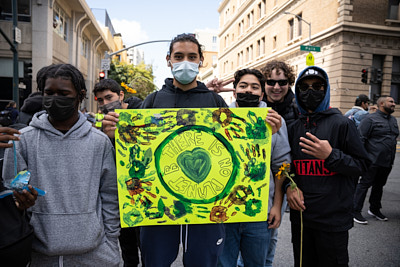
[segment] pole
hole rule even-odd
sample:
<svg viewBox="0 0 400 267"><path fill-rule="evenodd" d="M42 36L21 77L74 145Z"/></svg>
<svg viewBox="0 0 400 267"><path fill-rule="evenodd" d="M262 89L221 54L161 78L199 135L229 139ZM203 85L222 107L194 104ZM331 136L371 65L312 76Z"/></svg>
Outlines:
<svg viewBox="0 0 400 267"><path fill-rule="evenodd" d="M293 13L285 11L284 14L289 14L295 16L300 20L307 24L309 27L309 46L311 46L311 23L310 23L306 21L301 17Z"/></svg>
<svg viewBox="0 0 400 267"><path fill-rule="evenodd" d="M105 52L105 59L111 59L112 56L124 51L125 51L132 48L146 44L161 42L171 42L171 40L157 40L153 41L150 41L137 44L127 47L112 53ZM104 70L105 72L105 77L107 80L108 74L108 70Z"/></svg>
<svg viewBox="0 0 400 267"><path fill-rule="evenodd" d="M17 105L18 108L19 106L19 83L18 62L18 44L16 41L16 30L18 22L17 11L17 0L12 0L12 5L13 21L13 25L14 39L13 43L14 47L13 52L13 101L15 101Z"/></svg>

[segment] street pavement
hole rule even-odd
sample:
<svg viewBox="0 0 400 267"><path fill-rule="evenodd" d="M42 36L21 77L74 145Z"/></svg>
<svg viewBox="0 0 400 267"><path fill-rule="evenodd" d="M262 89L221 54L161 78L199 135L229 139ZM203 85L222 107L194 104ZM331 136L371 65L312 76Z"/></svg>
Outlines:
<svg viewBox="0 0 400 267"><path fill-rule="evenodd" d="M368 202L369 196L369 191L362 212L368 221L368 225L362 225L355 223L354 227L349 232L349 256L350 258L349 267L379 267L383 266L388 267L400 267L400 152L397 152L395 162L387 183L384 188L382 203L382 213L388 217L388 221L379 221L367 214L369 206ZM285 213L280 229L279 227L278 243L275 256L274 266L281 267L293 266L293 258L290 228L289 214ZM172 267L183 267L182 260L182 248L177 259L172 265Z"/></svg>

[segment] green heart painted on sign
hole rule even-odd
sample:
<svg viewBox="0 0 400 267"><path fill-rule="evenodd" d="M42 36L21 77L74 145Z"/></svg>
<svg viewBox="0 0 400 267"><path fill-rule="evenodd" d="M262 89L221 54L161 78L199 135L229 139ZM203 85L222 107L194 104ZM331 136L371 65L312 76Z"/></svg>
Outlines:
<svg viewBox="0 0 400 267"><path fill-rule="evenodd" d="M185 175L190 179L198 184L202 182L208 175L211 169L211 159L209 153L205 149L201 148L196 148L191 151L185 151L177 157L177 162L180 167Z"/></svg>

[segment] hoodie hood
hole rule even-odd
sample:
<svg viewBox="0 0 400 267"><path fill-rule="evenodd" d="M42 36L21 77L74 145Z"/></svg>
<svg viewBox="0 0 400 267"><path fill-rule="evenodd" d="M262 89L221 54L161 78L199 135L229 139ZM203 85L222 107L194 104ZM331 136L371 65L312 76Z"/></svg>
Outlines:
<svg viewBox="0 0 400 267"><path fill-rule="evenodd" d="M164 90L168 91L172 93L181 94L187 94L190 90L190 93L208 92L210 91L205 85L205 84L198 81L197 82L197 87L191 89L186 91L181 90L180 88L173 85L173 79L171 78L167 78L166 80L165 78L165 83L162 88Z"/></svg>
<svg viewBox="0 0 400 267"><path fill-rule="evenodd" d="M41 95L36 95L34 96L26 98L23 105L21 108L21 111L32 115L37 112L42 110L43 109L42 106L43 96Z"/></svg>
<svg viewBox="0 0 400 267"><path fill-rule="evenodd" d="M315 66L310 66L306 68L305 68L299 75L296 81L295 86L295 96L297 105L300 113L302 114L306 114L309 112L303 108L298 100L298 92L299 94L298 86L298 82L303 79L306 72L311 69L318 71L318 75L308 75L306 76L315 77L319 77L321 74L325 79L326 83L325 90L325 96L323 100L319 105L313 112L313 113L323 111L329 109L330 97L330 88L329 79L327 74L322 68Z"/></svg>
<svg viewBox="0 0 400 267"><path fill-rule="evenodd" d="M46 131L46 134L54 136L54 138L60 138L62 139L70 136L76 138L80 138L86 135L90 132L92 125L88 122L86 117L79 110L79 118L78 120L67 133L63 133L53 127L53 126L49 121L47 112L44 110L37 113L35 113L30 124L32 127Z"/></svg>
<svg viewBox="0 0 400 267"><path fill-rule="evenodd" d="M140 98L133 96L129 98L124 101L126 103L128 103L128 107L126 108L131 109L139 109L141 105L142 101L143 102Z"/></svg>

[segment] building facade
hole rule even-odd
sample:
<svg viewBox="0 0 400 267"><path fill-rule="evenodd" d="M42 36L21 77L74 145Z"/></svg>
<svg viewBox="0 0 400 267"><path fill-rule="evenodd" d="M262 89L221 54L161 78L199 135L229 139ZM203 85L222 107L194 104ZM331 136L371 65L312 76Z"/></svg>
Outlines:
<svg viewBox="0 0 400 267"><path fill-rule="evenodd" d="M356 96L362 93L368 95L375 101L379 95L390 95L395 99L396 103L400 103L400 21L399 0L380 1L368 0L223 0L220 5L218 11L220 15L220 27L219 36L220 40L218 65L220 77L225 80L233 77L235 71L242 68L262 68L268 61L273 59L284 60L293 66L297 74L306 67L306 57L310 51L300 51L300 45L310 45L320 47L320 52L310 52L314 55L314 64L325 69L329 75L331 87L331 107L338 107L343 113L353 106ZM368 69L369 73L367 84L361 82L361 69ZM394 116L400 117L400 112L398 108Z"/></svg>
<svg viewBox="0 0 400 267"><path fill-rule="evenodd" d="M95 83L97 82L101 66L101 61L106 51L115 51L123 45L115 41L109 27L101 27L98 23L87 3L83 0L71 0L67 1L55 0L18 0L18 27L21 31L21 42L18 46L19 67L20 87L26 89L20 89L20 107L24 99L33 91L36 91L36 75L39 69L50 64L68 63L74 65L81 71L85 78L88 91L88 97L81 106L95 112L97 105L91 92ZM2 86L0 93L1 99L6 101L12 98L12 65L13 55L7 43L3 37L0 41L0 79ZM11 8L11 0L2 1L2 14L0 18L0 27L11 40L13 28ZM32 79L23 79L23 66L28 63L32 63Z"/></svg>

